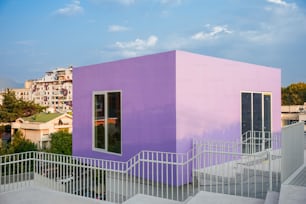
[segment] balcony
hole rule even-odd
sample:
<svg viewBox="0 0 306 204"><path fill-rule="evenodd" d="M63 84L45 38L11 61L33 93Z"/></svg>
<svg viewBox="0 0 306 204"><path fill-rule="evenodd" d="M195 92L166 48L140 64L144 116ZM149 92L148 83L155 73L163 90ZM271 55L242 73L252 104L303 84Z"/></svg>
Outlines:
<svg viewBox="0 0 306 204"><path fill-rule="evenodd" d="M29 203L65 203L69 202L78 203L163 203L171 204L186 203L216 203L223 201L223 203L264 203L264 198L269 199L270 191L279 192L283 181L286 186L282 186L287 197L281 194L280 199L289 199L290 203L304 203L306 186L297 189L295 194L290 194L293 188L289 184L297 180L290 177L288 172L293 175L302 175L298 173L292 173L302 168L303 172L304 155L304 148L303 131L300 135L294 130L287 129L283 135L290 139L282 141L290 145L285 145L286 157L281 157L279 140L271 141L272 148L264 151L252 153L242 153L243 144L231 142L194 141L193 148L185 153L177 153L150 151L142 151L126 162L122 162L38 152L29 152L0 156L0 202L18 203L25 200ZM289 161L291 165L281 165L287 158L301 158L295 161ZM292 181L287 184L284 180L287 176ZM291 139L296 133L299 138ZM284 171L280 166L285 166ZM291 153L287 151L294 149Z"/></svg>
<svg viewBox="0 0 306 204"><path fill-rule="evenodd" d="M54 123L54 128L57 129L61 129L72 128L72 124L66 123Z"/></svg>
<svg viewBox="0 0 306 204"><path fill-rule="evenodd" d="M50 141L51 139L50 135L48 134L44 134L41 136L41 140L42 142L46 141Z"/></svg>
<svg viewBox="0 0 306 204"><path fill-rule="evenodd" d="M19 191L22 195L25 189L31 188L36 192L37 186L41 186L46 189L58 192L62 192L68 195L115 203L122 203L140 194L151 196L173 202L185 202L189 197L194 196L201 191L205 191L247 197L257 199L263 199L271 184L271 189L279 190L280 186L280 175L273 173L269 174L269 161L273 163L272 167L278 166L274 163L280 160L274 160L267 156L265 151L262 155L250 155L227 152L226 156L223 152L216 152L216 142L208 149L194 149L186 154L182 154L165 152L145 151L141 152L126 162L120 162L89 158L69 156L40 152L31 152L2 156L0 158L1 192ZM208 153L211 157L211 163L204 164L204 159ZM267 160L262 161L262 158L270 158ZM273 169L274 173L279 169ZM244 186L243 190L240 186Z"/></svg>

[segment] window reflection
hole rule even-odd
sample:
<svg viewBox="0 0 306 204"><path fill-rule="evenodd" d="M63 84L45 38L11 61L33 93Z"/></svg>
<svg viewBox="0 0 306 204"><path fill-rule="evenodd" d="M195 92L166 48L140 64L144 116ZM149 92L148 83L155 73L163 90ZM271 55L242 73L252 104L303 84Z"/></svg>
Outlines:
<svg viewBox="0 0 306 204"><path fill-rule="evenodd" d="M121 153L121 92L106 92L101 94L96 94L94 97L95 102L94 107L95 107L94 114L95 114L94 119L94 147L96 148L105 150L109 152L117 153Z"/></svg>

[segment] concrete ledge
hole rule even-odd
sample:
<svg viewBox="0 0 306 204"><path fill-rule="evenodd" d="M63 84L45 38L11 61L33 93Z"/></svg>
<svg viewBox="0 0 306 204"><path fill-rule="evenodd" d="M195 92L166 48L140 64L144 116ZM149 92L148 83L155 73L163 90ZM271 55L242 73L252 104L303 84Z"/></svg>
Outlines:
<svg viewBox="0 0 306 204"><path fill-rule="evenodd" d="M296 176L302 171L303 171L304 168L306 168L306 164L304 164L302 165L288 177L283 183L285 185L289 185Z"/></svg>
<svg viewBox="0 0 306 204"><path fill-rule="evenodd" d="M264 200L252 198L250 198L238 196L229 195L216 193L206 192L205 192L202 191L197 194L196 194L194 198L193 198L187 203L190 204L198 204L202 203L209 204L246 204L264 204Z"/></svg>
<svg viewBox="0 0 306 204"><path fill-rule="evenodd" d="M268 191L266 197L264 204L278 204L279 200L279 198L280 194L278 192Z"/></svg>
<svg viewBox="0 0 306 204"><path fill-rule="evenodd" d="M181 202L177 201L170 200L156 197L147 195L139 194L136 195L123 203L124 204L157 204L155 203L162 204L181 204Z"/></svg>

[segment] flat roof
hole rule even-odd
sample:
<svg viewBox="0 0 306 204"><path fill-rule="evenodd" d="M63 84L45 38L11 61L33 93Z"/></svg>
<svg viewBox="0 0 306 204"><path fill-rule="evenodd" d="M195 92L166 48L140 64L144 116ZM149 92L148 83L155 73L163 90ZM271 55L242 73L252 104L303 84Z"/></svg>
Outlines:
<svg viewBox="0 0 306 204"><path fill-rule="evenodd" d="M39 113L32 116L21 118L24 120L30 122L47 122L56 118L64 114L60 113L47 113L41 112L43 113Z"/></svg>

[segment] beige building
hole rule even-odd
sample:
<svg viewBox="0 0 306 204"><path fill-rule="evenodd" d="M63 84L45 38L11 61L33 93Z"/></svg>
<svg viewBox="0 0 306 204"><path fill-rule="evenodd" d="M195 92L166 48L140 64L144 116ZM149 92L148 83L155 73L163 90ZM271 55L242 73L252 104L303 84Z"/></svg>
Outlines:
<svg viewBox="0 0 306 204"><path fill-rule="evenodd" d="M72 116L68 114L54 113L41 113L28 117L23 118L19 118L14 122L12 124L12 134L18 130L22 133L25 138L30 140L36 144L38 148L43 149L50 147L51 135L52 133L60 131L60 130L67 131L70 133L72 132Z"/></svg>
<svg viewBox="0 0 306 204"><path fill-rule="evenodd" d="M17 99L21 99L25 101L31 101L32 99L32 94L30 88L32 85L34 81L33 80L29 80L24 83L24 88L17 88L12 90L15 92L15 95Z"/></svg>
<svg viewBox="0 0 306 204"><path fill-rule="evenodd" d="M281 108L282 114L281 112L282 127L288 125L298 122L304 122L304 132L306 132L306 102L302 105L290 105L282 106Z"/></svg>

